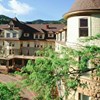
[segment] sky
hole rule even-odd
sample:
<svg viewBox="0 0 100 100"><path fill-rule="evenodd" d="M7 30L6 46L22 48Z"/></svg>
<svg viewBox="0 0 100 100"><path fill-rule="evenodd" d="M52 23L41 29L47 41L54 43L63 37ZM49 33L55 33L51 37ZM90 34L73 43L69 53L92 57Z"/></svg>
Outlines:
<svg viewBox="0 0 100 100"><path fill-rule="evenodd" d="M71 7L75 0L0 0L0 15L5 15L12 18L17 17L19 20L24 21L31 21L39 19L46 20L58 20L64 17L63 16L63 15L68 12L68 11Z"/></svg>

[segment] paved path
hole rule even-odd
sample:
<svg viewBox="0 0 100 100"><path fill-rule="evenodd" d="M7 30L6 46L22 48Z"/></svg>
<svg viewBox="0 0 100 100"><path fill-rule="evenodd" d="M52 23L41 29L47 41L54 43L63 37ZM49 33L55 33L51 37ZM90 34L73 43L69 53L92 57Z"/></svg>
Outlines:
<svg viewBox="0 0 100 100"><path fill-rule="evenodd" d="M12 82L16 83L14 82L19 82L21 81L17 78L16 77L5 74L0 74L0 82L5 83ZM23 100L32 100L32 98L36 95L34 93L25 88L21 91L24 91L21 93L22 97L27 98Z"/></svg>

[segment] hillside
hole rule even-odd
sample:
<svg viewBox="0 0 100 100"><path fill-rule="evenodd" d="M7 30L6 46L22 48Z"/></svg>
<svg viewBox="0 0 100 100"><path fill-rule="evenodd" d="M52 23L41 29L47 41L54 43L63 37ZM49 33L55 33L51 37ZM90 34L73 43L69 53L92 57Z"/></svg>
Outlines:
<svg viewBox="0 0 100 100"><path fill-rule="evenodd" d="M44 20L38 19L40 20L36 20L27 22L25 23L32 24L65 24L67 22L63 19L61 19L57 21L58 20L54 21L56 20Z"/></svg>
<svg viewBox="0 0 100 100"><path fill-rule="evenodd" d="M0 24L6 24L12 19L4 15L0 15Z"/></svg>
<svg viewBox="0 0 100 100"><path fill-rule="evenodd" d="M64 19L56 20L57 21L53 20L44 20L38 19L40 20L28 21L24 23L31 24L66 24L66 21ZM12 19L4 15L0 15L0 24L6 24Z"/></svg>

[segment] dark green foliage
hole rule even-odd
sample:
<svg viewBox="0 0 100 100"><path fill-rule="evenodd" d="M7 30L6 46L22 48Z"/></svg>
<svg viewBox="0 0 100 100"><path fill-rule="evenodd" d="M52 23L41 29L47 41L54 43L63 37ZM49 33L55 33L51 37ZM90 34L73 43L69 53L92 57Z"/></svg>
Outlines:
<svg viewBox="0 0 100 100"><path fill-rule="evenodd" d="M17 86L16 85L9 83L11 84L4 84L0 83L0 100L9 100L7 99L12 100L20 100L20 89L15 87Z"/></svg>
<svg viewBox="0 0 100 100"><path fill-rule="evenodd" d="M0 15L0 24L8 24L11 19L11 18L8 17L3 15Z"/></svg>
<svg viewBox="0 0 100 100"><path fill-rule="evenodd" d="M67 22L67 21L63 19L57 20L43 20L39 19L37 20L25 22L28 24L66 24Z"/></svg>

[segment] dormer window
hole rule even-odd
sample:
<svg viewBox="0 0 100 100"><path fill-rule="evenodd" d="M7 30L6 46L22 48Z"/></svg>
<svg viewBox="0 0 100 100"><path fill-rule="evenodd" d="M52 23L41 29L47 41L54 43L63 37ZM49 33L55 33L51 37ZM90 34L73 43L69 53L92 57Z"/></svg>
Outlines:
<svg viewBox="0 0 100 100"><path fill-rule="evenodd" d="M17 33L13 33L13 38L16 38L17 37Z"/></svg>
<svg viewBox="0 0 100 100"><path fill-rule="evenodd" d="M79 20L79 37L84 37L88 36L88 19L86 18L82 18L80 19Z"/></svg>
<svg viewBox="0 0 100 100"><path fill-rule="evenodd" d="M54 37L54 34L48 34L48 37Z"/></svg>
<svg viewBox="0 0 100 100"><path fill-rule="evenodd" d="M24 37L29 37L29 33L24 33Z"/></svg>
<svg viewBox="0 0 100 100"><path fill-rule="evenodd" d="M6 33L6 37L9 38L10 38L10 33Z"/></svg>
<svg viewBox="0 0 100 100"><path fill-rule="evenodd" d="M35 35L35 39L39 38L38 37L38 35Z"/></svg>
<svg viewBox="0 0 100 100"><path fill-rule="evenodd" d="M34 39L44 39L44 34L35 34L33 35Z"/></svg>
<svg viewBox="0 0 100 100"><path fill-rule="evenodd" d="M42 39L42 35L40 35L40 39Z"/></svg>

